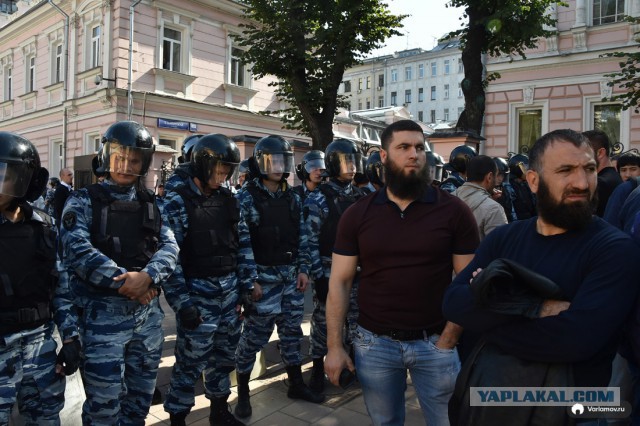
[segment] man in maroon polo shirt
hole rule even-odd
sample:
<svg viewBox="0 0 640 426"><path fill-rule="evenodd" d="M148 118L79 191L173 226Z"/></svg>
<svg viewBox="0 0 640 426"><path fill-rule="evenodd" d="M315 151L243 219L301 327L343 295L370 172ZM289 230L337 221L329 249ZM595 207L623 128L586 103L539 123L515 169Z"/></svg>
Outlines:
<svg viewBox="0 0 640 426"><path fill-rule="evenodd" d="M362 199L348 209L341 218L334 247L327 308L328 352L325 369L331 381L337 385L342 369L356 371L361 384L367 409L374 424L404 424L406 379L407 369L411 375L426 422L431 426L448 424L447 407L460 366L456 345L461 328L444 320L441 309L443 294L450 283L453 271L459 272L469 263L479 242L476 222L469 208L458 198L430 185L425 140L421 127L410 119L390 124L381 135L381 158L385 167L386 186ZM358 328L354 342L355 368L343 346L342 333L351 285L357 265L361 265Z"/></svg>

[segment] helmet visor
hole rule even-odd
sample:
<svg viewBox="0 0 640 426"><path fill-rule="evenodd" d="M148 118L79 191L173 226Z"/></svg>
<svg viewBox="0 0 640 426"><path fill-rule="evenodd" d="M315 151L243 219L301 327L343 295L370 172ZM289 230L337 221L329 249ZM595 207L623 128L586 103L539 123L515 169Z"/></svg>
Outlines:
<svg viewBox="0 0 640 426"><path fill-rule="evenodd" d="M327 169L325 164L324 159L318 158L320 159L313 159L306 162L304 167L307 173L310 173L314 171L319 169L323 170Z"/></svg>
<svg viewBox="0 0 640 426"><path fill-rule="evenodd" d="M339 153L336 159L338 163L337 165L339 170L339 174L346 173L363 173L363 166L362 155L359 153L354 154L352 153L347 154L345 153Z"/></svg>
<svg viewBox="0 0 640 426"><path fill-rule="evenodd" d="M293 153L262 153L257 160L260 171L263 174L269 174L290 173L294 171L294 160Z"/></svg>
<svg viewBox="0 0 640 426"><path fill-rule="evenodd" d="M213 187L224 184L233 174L238 163L233 163L219 160L219 159L208 156L196 165L203 168L203 176L205 176L208 183Z"/></svg>
<svg viewBox="0 0 640 426"><path fill-rule="evenodd" d="M115 143L108 142L104 144L104 151L103 158L108 159L104 172L138 176L142 176L147 173L148 161L153 153L153 149L125 146Z"/></svg>
<svg viewBox="0 0 640 426"><path fill-rule="evenodd" d="M18 198L24 197L30 184L34 169L22 163L9 163L0 161L0 194L6 195Z"/></svg>

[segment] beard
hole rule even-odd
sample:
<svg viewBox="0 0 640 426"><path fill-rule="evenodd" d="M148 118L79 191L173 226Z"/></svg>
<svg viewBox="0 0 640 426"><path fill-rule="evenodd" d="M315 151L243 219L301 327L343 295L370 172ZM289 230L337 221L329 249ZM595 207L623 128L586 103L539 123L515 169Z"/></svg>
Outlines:
<svg viewBox="0 0 640 426"><path fill-rule="evenodd" d="M388 157L384 163L385 173L385 184L394 195L402 199L420 199L427 191L431 183L429 175L429 167L427 162L423 167L417 171L413 170L407 174L402 168L398 166Z"/></svg>
<svg viewBox="0 0 640 426"><path fill-rule="evenodd" d="M574 189L565 191L563 197L568 195L579 194L587 194L589 198L588 201L567 202L554 200L550 192L549 187L544 180L540 177L537 195L537 208L539 216L549 223L555 226L568 231L584 229L591 223L597 202L595 194L590 194L588 189L583 191Z"/></svg>

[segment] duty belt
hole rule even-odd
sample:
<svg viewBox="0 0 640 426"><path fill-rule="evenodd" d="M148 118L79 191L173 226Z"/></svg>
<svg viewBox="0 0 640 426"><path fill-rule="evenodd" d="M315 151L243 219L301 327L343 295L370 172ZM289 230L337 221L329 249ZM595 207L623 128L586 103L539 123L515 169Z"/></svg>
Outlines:
<svg viewBox="0 0 640 426"><path fill-rule="evenodd" d="M22 308L8 312L4 312L0 313L0 320L4 325L25 324L30 324L48 320L52 317L48 305L44 304L38 304L37 307Z"/></svg>

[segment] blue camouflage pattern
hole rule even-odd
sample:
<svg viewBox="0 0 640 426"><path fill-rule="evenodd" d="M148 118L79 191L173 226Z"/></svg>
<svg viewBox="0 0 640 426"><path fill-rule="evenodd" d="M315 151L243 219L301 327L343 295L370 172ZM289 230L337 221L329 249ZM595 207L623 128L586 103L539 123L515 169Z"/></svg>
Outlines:
<svg viewBox="0 0 640 426"><path fill-rule="evenodd" d="M255 355L267 344L275 323L280 339L280 353L285 365L300 365L302 361L301 346L303 335L301 326L304 308L304 294L296 289L298 273L309 275L310 263L308 248L308 235L302 214L300 214L300 226L298 256L291 265L268 266L256 264L251 243L249 225L260 225L260 217L253 198L248 189L244 186L236 196L240 203L238 274L243 292L249 292L257 281L263 288L263 297L245 308L246 312L239 344L236 351L236 370L240 373L246 373L251 371L255 362ZM270 192L258 178L254 179L261 191L265 191L272 197L282 197L286 191L291 191L291 187L285 181L275 193ZM299 195L292 191L297 206L302 210L302 203Z"/></svg>
<svg viewBox="0 0 640 426"><path fill-rule="evenodd" d="M463 185L466 181L458 172L454 170L450 174L440 186L440 188L450 193L452 193L459 187Z"/></svg>
<svg viewBox="0 0 640 426"><path fill-rule="evenodd" d="M176 358L172 372L170 386L165 399L164 410L170 413L178 413L191 410L195 402L194 395L195 385L204 371L205 396L210 399L222 397L230 394L230 382L229 375L235 366L235 353L239 338L241 325L236 307L240 296L239 282L235 272L219 277L197 278L185 278L179 263L175 272L168 280L165 293L166 299L176 314L183 308L195 305L199 309L203 322L194 331L183 328L177 314L177 339L174 353ZM182 245L189 228L189 218L183 197L176 192L171 191L166 194L163 212L163 220L172 229L179 247ZM190 178L182 183L188 185L196 193L202 193Z"/></svg>
<svg viewBox="0 0 640 426"><path fill-rule="evenodd" d="M311 273L314 280L325 278L329 280L331 269L331 258L320 254L320 234L324 223L329 217L329 209L327 197L322 191L316 190L309 194L304 203L303 215L309 235L309 250L312 261ZM314 358L323 358L327 353L327 339L326 306L317 297L315 285L313 283L313 301L314 307L310 323L311 328L310 335L310 355ZM357 325L358 313L357 295L358 289L358 280L356 276L350 294L346 325L348 331L345 335L345 344L350 348ZM326 183L340 194L351 195L355 190L353 185L341 186L330 180Z"/></svg>
<svg viewBox="0 0 640 426"><path fill-rule="evenodd" d="M163 335L161 325L164 315L156 297L147 306L116 293L123 281L115 282L113 278L127 272L92 245L90 233L92 219L91 200L86 189L72 192L65 205L60 228L64 256L63 266L69 273L69 288L74 297L74 303L80 310L80 334L84 352L83 366L85 391L87 398L83 406L83 423L95 425L143 425L151 404L162 347ZM161 227L157 250L142 271L148 273L155 287L160 287L173 272L177 265L178 247L170 227L163 223ZM136 200L137 195L134 187L117 187L109 178L102 183L115 199L126 201Z"/></svg>

